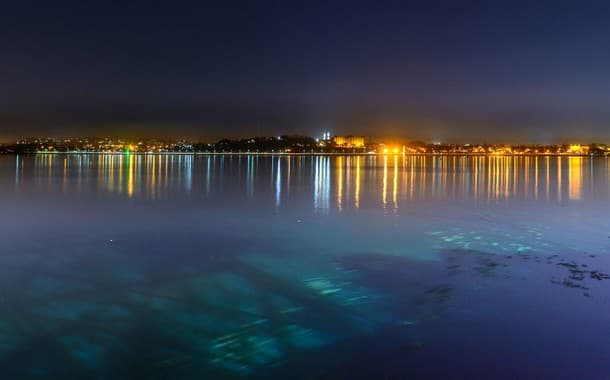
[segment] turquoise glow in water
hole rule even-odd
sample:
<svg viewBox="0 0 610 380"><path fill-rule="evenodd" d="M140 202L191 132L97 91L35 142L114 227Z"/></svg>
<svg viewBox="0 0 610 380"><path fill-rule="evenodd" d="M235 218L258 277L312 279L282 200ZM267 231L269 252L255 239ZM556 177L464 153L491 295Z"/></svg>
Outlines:
<svg viewBox="0 0 610 380"><path fill-rule="evenodd" d="M0 202L3 212L0 247L0 366L9 378L174 378L323 378L602 378L610 373L610 345L606 344L610 310L607 275L610 271L610 162L603 158L561 157L241 156L141 155L40 155L0 158Z"/></svg>

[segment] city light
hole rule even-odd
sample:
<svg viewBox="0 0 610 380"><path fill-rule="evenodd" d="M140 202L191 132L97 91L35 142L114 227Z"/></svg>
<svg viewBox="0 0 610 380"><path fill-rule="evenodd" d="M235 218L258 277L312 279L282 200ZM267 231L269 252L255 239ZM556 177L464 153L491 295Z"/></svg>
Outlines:
<svg viewBox="0 0 610 380"><path fill-rule="evenodd" d="M43 138L21 139L11 144L0 144L0 154L63 153L109 153L152 154L175 153L225 154L393 154L416 155L420 154L445 155L481 155L504 156L527 155L610 156L610 144L595 144L585 145L577 143L553 145L530 144L510 145L505 144L443 143L409 142L405 144L397 143L386 143L383 138L376 141L362 136L347 135L331 137L330 132L324 132L322 138L294 135L251 137L234 140L222 139L216 142L197 142L181 140L141 139L130 140L110 137L104 138Z"/></svg>

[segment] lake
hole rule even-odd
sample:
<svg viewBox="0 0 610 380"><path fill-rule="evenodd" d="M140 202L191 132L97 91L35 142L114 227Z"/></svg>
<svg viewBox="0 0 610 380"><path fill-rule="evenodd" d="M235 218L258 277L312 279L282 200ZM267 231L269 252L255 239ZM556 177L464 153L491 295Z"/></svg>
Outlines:
<svg viewBox="0 0 610 380"><path fill-rule="evenodd" d="M154 379L405 379L606 379L610 376L610 161L605 158L574 157L434 156L106 155L41 155L0 157L0 203L2 212L0 250L0 366L3 378Z"/></svg>

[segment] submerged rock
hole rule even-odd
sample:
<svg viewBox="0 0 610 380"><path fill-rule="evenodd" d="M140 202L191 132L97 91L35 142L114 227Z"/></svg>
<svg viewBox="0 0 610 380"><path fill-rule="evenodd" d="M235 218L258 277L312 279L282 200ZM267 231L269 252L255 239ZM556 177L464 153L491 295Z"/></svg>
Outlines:
<svg viewBox="0 0 610 380"><path fill-rule="evenodd" d="M552 279L551 282L556 285L561 285L568 288L587 290L583 295L590 298L590 287L586 279L591 279L599 281L610 279L610 275L607 274L598 270L589 270L591 263L579 263L574 260L569 261L561 261L556 264L558 268L567 269L568 272L566 277L562 280ZM588 258L595 258L595 255L587 255ZM558 255L553 255L554 259L558 257Z"/></svg>
<svg viewBox="0 0 610 380"><path fill-rule="evenodd" d="M591 271L590 273L590 277L597 280L603 280L610 279L610 275L596 271Z"/></svg>

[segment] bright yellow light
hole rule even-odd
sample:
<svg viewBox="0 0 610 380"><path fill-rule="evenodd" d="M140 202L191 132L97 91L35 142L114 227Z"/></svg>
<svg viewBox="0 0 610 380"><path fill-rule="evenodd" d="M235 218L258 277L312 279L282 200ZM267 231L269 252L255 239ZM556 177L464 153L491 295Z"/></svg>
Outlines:
<svg viewBox="0 0 610 380"><path fill-rule="evenodd" d="M364 137L360 136L335 136L333 139L336 145L347 148L360 148L364 147Z"/></svg>
<svg viewBox="0 0 610 380"><path fill-rule="evenodd" d="M390 148L385 148L382 150L383 154L395 154L395 155L400 153L401 151L400 147L392 147Z"/></svg>
<svg viewBox="0 0 610 380"><path fill-rule="evenodd" d="M586 149L589 148L580 144L570 144L569 149L568 148L567 153L581 154L586 153Z"/></svg>

